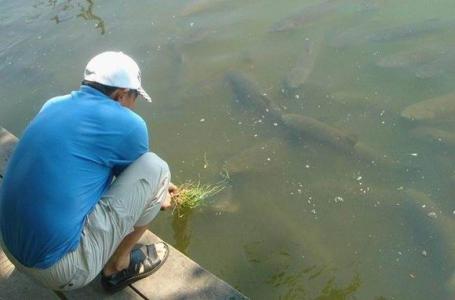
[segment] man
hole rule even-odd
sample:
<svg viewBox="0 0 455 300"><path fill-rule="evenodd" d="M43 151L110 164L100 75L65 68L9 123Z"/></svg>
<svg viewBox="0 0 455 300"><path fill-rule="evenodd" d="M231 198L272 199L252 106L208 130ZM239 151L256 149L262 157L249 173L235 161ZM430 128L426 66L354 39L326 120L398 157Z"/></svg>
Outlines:
<svg viewBox="0 0 455 300"><path fill-rule="evenodd" d="M50 99L25 130L8 164L0 194L0 243L6 254L16 267L42 285L55 290L68 290L82 287L91 281L102 271L102 284L108 290L115 291L154 272L167 258L168 248L165 243L141 246L136 244L160 209L169 207L171 196L176 193L176 187L171 183L168 165L154 153L149 152L148 133L144 120L132 111L138 94L151 103L151 98L142 87L139 67L132 58L120 52L105 52L96 56L87 64L81 89L70 94Z"/></svg>

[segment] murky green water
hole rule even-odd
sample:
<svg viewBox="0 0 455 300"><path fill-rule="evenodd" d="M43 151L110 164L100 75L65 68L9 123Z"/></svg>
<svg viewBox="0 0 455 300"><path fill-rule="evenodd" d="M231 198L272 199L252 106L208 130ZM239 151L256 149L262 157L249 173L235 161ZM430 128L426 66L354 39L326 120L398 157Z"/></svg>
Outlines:
<svg viewBox="0 0 455 300"><path fill-rule="evenodd" d="M144 85L154 99L153 105L139 103L137 110L149 124L153 149L170 163L176 184L189 179L213 184L221 179L220 172L227 167L230 177L228 188L213 199L213 204L193 211L182 219L165 212L152 225L153 231L253 299L453 299L455 289L455 279L451 279L455 265L454 170L453 139L455 103L429 104L429 110L438 112L429 120L411 121L400 115L411 104L452 93L455 80L454 2L449 0L431 1L352 0L248 1L227 0L199 1L0 1L0 92L0 124L19 135L47 98L78 88L85 65L89 58L103 50L122 50L137 59L142 66ZM354 148L339 147L336 139L329 140L316 131L301 133L272 118L260 107L248 103L250 98L235 91L225 78L227 70L256 82L257 94L265 94L277 104L282 114L291 113L313 118L352 137Z"/></svg>

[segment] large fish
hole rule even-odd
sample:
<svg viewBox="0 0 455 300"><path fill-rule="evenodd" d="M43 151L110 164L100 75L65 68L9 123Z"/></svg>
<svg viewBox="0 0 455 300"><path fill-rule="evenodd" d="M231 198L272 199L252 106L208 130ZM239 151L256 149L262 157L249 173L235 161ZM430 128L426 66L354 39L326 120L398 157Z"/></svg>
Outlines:
<svg viewBox="0 0 455 300"><path fill-rule="evenodd" d="M364 26L355 26L357 27L350 28L346 30L339 31L335 33L330 37L328 41L328 45L335 48L344 48L361 43L366 41L368 34Z"/></svg>
<svg viewBox="0 0 455 300"><path fill-rule="evenodd" d="M432 257L440 262L440 267L449 268L453 275L447 279L446 286L448 291L455 297L455 273L453 273L455 266L455 220L442 211L437 203L426 194L420 191L413 189L405 189L406 200L401 205L404 217L413 228L415 233L414 239L420 244L419 246L429 253Z"/></svg>
<svg viewBox="0 0 455 300"><path fill-rule="evenodd" d="M310 22L312 22L328 16L336 11L340 4L340 0L325 0L320 3L308 6L298 13L294 14L279 21L272 25L268 32L276 32L287 31L299 28Z"/></svg>
<svg viewBox="0 0 455 300"><path fill-rule="evenodd" d="M395 68L408 67L420 65L434 60L447 51L437 47L431 46L429 47L421 47L409 50L402 51L383 57L377 61L376 65L380 67L387 68Z"/></svg>
<svg viewBox="0 0 455 300"><path fill-rule="evenodd" d="M436 143L445 145L451 147L455 148L455 134L451 132L436 128L423 126L415 128L411 130L411 135L415 137L424 141Z"/></svg>
<svg viewBox="0 0 455 300"><path fill-rule="evenodd" d="M442 54L436 59L418 66L412 70L417 78L424 79L433 78L442 75L447 72L453 72L453 66L455 62L455 51L452 49L446 53Z"/></svg>
<svg viewBox="0 0 455 300"><path fill-rule="evenodd" d="M206 11L211 8L216 4L224 0L192 0L194 1L190 1L182 10L181 9L180 16L185 17L189 16Z"/></svg>
<svg viewBox="0 0 455 300"><path fill-rule="evenodd" d="M354 150L353 152L354 156L374 166L381 166L389 168L393 168L400 167L400 164L386 154L380 152L367 144L363 142L357 142L354 146Z"/></svg>
<svg viewBox="0 0 455 300"><path fill-rule="evenodd" d="M286 77L284 81L284 87L287 91L287 89L294 90L300 88L306 81L309 76L312 72L314 68L315 62L319 53L319 50L321 45L320 41L307 39L304 43L303 52L299 58L296 64L289 73Z"/></svg>
<svg viewBox="0 0 455 300"><path fill-rule="evenodd" d="M448 23L435 18L415 23L407 24L402 25L378 31L374 33L368 35L368 41L375 42L388 42L406 39L422 36L426 34L434 33L440 31L445 28L449 25Z"/></svg>
<svg viewBox="0 0 455 300"><path fill-rule="evenodd" d="M358 91L348 90L340 90L330 94L330 98L333 102L338 103L343 105L358 106L362 106L366 105L371 106L373 103L382 101L376 95L372 94L370 95L366 93Z"/></svg>
<svg viewBox="0 0 455 300"><path fill-rule="evenodd" d="M413 104L407 107L402 111L401 115L403 118L415 121L427 121L434 120L439 121L448 117L452 117L455 112L455 92L444 96L434 98Z"/></svg>
<svg viewBox="0 0 455 300"><path fill-rule="evenodd" d="M255 82L242 73L235 71L230 71L226 73L225 77L227 81L230 85L234 93L236 101L252 108L256 110L260 113L265 115L269 115L275 120L279 120L282 112L278 105L273 102L265 93L261 92L256 82Z"/></svg>
<svg viewBox="0 0 455 300"><path fill-rule="evenodd" d="M283 114L282 117L283 124L289 128L305 136L307 136L348 152L352 152L354 146L357 142L357 138L351 134L310 117L296 114Z"/></svg>

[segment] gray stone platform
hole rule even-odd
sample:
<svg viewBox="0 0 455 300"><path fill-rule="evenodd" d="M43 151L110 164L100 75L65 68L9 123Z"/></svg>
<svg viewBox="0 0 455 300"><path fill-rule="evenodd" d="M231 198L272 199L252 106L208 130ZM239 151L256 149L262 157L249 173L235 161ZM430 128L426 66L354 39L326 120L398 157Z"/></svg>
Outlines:
<svg viewBox="0 0 455 300"><path fill-rule="evenodd" d="M115 294L107 294L101 289L98 277L89 285L81 289L63 293L50 290L41 287L16 270L0 248L0 300L7 299L72 299L76 300L85 299L209 299L247 299L241 293L197 264L170 245L170 252L167 261L158 271L150 276L131 285L125 289ZM18 139L0 126L0 185L4 173L7 161L14 149ZM159 241L159 237L148 231L141 239L141 243L149 243Z"/></svg>

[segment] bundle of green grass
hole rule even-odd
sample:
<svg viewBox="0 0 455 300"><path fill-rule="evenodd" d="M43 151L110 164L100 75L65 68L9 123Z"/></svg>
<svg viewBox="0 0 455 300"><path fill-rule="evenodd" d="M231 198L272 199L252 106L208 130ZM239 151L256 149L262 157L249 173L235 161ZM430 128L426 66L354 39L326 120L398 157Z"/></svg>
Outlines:
<svg viewBox="0 0 455 300"><path fill-rule="evenodd" d="M185 211L207 204L210 198L222 191L225 187L225 183L224 181L217 183L213 185L207 184L202 184L199 182L195 182L189 181L180 185L178 189L178 193L172 197L172 203L175 211L181 216Z"/></svg>

